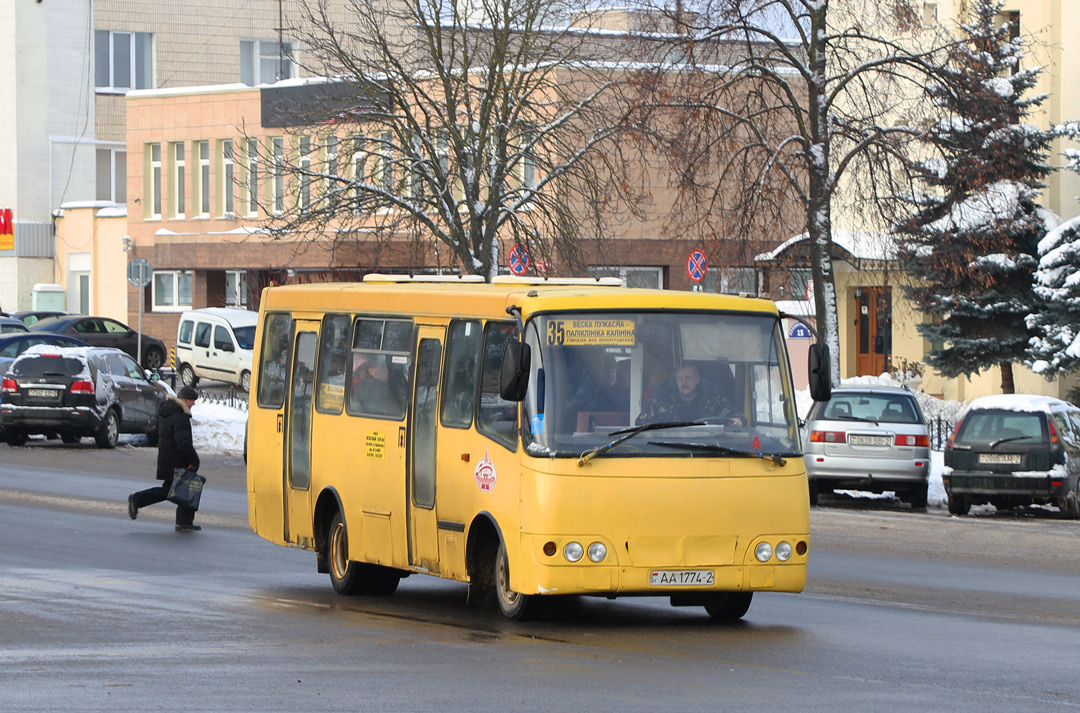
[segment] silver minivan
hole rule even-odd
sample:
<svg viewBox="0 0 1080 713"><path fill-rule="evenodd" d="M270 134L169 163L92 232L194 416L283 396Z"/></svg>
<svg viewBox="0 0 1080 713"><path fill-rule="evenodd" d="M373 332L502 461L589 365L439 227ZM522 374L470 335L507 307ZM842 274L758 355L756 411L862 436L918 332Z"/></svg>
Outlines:
<svg viewBox="0 0 1080 713"><path fill-rule="evenodd" d="M175 354L175 366L183 385L195 386L201 378L235 384L245 391L249 390L252 365L257 313L250 310L226 308L204 308L183 313L178 326Z"/></svg>

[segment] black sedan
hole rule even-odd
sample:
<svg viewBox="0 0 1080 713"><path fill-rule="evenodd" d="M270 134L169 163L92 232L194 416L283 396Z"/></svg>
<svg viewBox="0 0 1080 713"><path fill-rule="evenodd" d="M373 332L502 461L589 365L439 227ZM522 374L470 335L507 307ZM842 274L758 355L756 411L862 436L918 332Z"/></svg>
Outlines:
<svg viewBox="0 0 1080 713"><path fill-rule="evenodd" d="M140 334L123 323L110 318L78 315L42 319L31 327L31 331L42 331L62 334L79 339L93 346L117 348L138 359L140 337L142 341L141 359L144 368L155 369L160 367L165 363L166 348L164 342L150 335Z"/></svg>

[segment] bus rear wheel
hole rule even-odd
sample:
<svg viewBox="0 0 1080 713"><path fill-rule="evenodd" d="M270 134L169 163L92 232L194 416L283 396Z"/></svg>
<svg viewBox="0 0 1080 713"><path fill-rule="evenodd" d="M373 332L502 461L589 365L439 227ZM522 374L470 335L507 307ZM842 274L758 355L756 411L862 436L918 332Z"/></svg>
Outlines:
<svg viewBox="0 0 1080 713"><path fill-rule="evenodd" d="M745 615L751 604L753 592L731 592L717 594L704 604L706 612L715 620L725 622L737 621Z"/></svg>
<svg viewBox="0 0 1080 713"><path fill-rule="evenodd" d="M346 524L341 513L336 513L329 526L327 540L329 571L332 586L337 593L343 595L353 595L362 593L361 563L350 561L348 555L348 540Z"/></svg>
<svg viewBox="0 0 1080 713"><path fill-rule="evenodd" d="M535 607L532 596L512 591L510 587L510 581L508 561L505 545L500 542L495 561L495 593L500 612L509 620L523 620L527 618Z"/></svg>

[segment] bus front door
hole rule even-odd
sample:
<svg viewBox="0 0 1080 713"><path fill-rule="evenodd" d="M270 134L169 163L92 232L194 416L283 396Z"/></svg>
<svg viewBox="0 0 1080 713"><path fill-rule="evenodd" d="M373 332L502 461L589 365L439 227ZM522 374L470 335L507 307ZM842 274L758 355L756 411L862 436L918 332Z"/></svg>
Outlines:
<svg viewBox="0 0 1080 713"><path fill-rule="evenodd" d="M434 573L439 572L439 557L436 503L436 444L438 417L437 399L442 352L442 342L445 332L443 327L420 326L417 334L416 359L413 399L413 407L410 413L409 467L407 476L409 503L409 552L410 564Z"/></svg>
<svg viewBox="0 0 1080 713"><path fill-rule="evenodd" d="M314 321L296 321L292 367L288 389L286 428L285 509L285 541L303 546L314 546L310 495L311 467L311 434L313 385L315 374L319 323Z"/></svg>

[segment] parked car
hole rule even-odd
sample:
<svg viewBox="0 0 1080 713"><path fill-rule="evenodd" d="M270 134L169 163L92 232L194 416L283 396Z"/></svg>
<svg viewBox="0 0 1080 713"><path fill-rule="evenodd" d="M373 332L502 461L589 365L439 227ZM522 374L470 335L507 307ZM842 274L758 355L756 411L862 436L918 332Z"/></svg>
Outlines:
<svg viewBox="0 0 1080 713"><path fill-rule="evenodd" d="M0 317L0 334L4 334L28 331L28 327L20 320L10 317Z"/></svg>
<svg viewBox="0 0 1080 713"><path fill-rule="evenodd" d="M22 446L30 435L56 435L68 444L87 436L94 437L98 447L114 448L120 433L145 433L151 446L157 443L157 408L169 393L166 386L147 374L130 356L118 349L94 347L58 347L39 345L30 348L12 362L7 372L0 380L0 423L5 441L12 446Z"/></svg>
<svg viewBox="0 0 1080 713"><path fill-rule="evenodd" d="M254 342L258 313L250 310L221 308L205 308L182 313L178 326L175 355L175 366L183 385L195 386L201 377L235 384L245 391L249 389L252 366Z"/></svg>
<svg viewBox="0 0 1080 713"><path fill-rule="evenodd" d="M950 513L965 516L973 504L989 503L1002 509L1036 504L1054 504L1070 519L1080 519L1080 407L1052 397L1013 394L982 397L973 400L951 436L944 453L943 481Z"/></svg>
<svg viewBox="0 0 1080 713"><path fill-rule="evenodd" d="M927 502L928 476L930 465L929 436L921 409L913 394L904 388L881 386L841 386L834 388L829 401L816 403L809 413L805 429L807 434L804 455L809 481L811 503L816 504L819 493L843 488L877 492L892 491L914 509L925 509Z"/></svg>
<svg viewBox="0 0 1080 713"><path fill-rule="evenodd" d="M79 315L70 315L43 319L35 323L31 329L35 331L44 331L63 334L80 339L93 346L110 347L118 348L136 359L139 352L139 333L119 321L108 318ZM142 341L142 365L149 369L160 368L165 362L166 348L163 341L152 336L144 334L140 337Z"/></svg>
<svg viewBox="0 0 1080 713"><path fill-rule="evenodd" d="M58 311L44 311L22 310L11 313L10 316L21 321L29 327L33 325L40 320L60 316L67 316L68 312Z"/></svg>
<svg viewBox="0 0 1080 713"><path fill-rule="evenodd" d="M84 341L63 335L27 331L0 335L0 375L6 372L8 365L18 356L31 347L39 344L57 346L88 346Z"/></svg>

